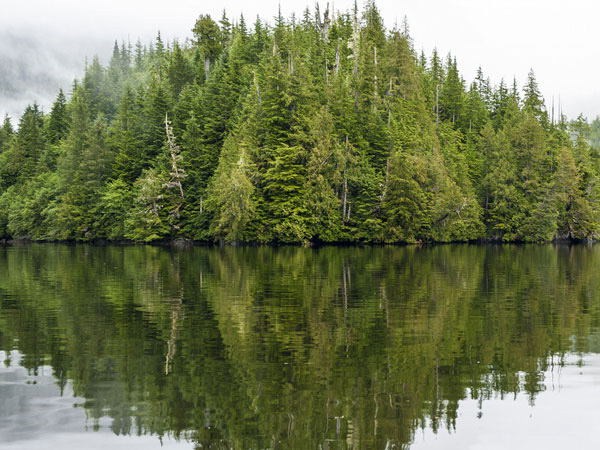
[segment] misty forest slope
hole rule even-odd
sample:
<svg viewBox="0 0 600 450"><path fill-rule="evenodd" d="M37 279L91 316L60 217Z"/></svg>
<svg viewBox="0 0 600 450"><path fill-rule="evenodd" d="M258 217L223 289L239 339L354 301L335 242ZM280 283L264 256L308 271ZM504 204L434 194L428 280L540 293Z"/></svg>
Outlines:
<svg viewBox="0 0 600 450"><path fill-rule="evenodd" d="M523 89L502 81L494 87L481 71L469 86L462 79L454 57L416 55L406 25L387 31L375 4L368 1L364 8L343 14L317 10L287 19L278 15L271 26L259 20L255 24L200 16L194 26L194 43L163 43L159 36L151 46L117 44L107 68L96 59L86 67L84 79L75 81L68 99L61 90L49 114L42 114L36 104L25 109L16 131L7 118L0 130L0 238L85 241L97 239L147 241L181 238L210 241L301 243L314 242L440 242L482 239L542 242L557 238L590 239L600 235L600 154L592 145L592 131L583 118L570 122L547 111L532 71Z"/></svg>

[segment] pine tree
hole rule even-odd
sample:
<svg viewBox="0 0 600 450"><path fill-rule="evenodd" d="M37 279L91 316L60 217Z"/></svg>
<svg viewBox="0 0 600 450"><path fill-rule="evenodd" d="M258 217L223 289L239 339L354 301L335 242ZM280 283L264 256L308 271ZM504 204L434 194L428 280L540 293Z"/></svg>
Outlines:
<svg viewBox="0 0 600 450"><path fill-rule="evenodd" d="M38 163L44 151L45 145L45 140L43 134L43 118L37 103L27 107L21 119L14 144L13 157L11 164L12 170L16 177L25 180L36 175L38 168Z"/></svg>
<svg viewBox="0 0 600 450"><path fill-rule="evenodd" d="M530 70L528 74L527 81L524 88L523 109L527 112L535 117L544 127L548 127L548 117L544 100L540 92L533 70Z"/></svg>
<svg viewBox="0 0 600 450"><path fill-rule="evenodd" d="M463 81L460 77L457 66L456 59L448 55L446 66L446 76L443 82L441 90L439 92L439 119L449 121L453 124L459 122L462 118L464 95L464 85Z"/></svg>
<svg viewBox="0 0 600 450"><path fill-rule="evenodd" d="M0 154L6 150L7 150L11 143L12 139L14 135L14 131L9 117L6 115L2 124L0 128Z"/></svg>
<svg viewBox="0 0 600 450"><path fill-rule="evenodd" d="M170 112L170 99L166 83L157 77L153 77L148 88L143 106L144 116L144 133L143 137L144 145L142 150L140 167L145 168L151 167L155 161L156 157L161 154L166 142L164 130L164 116Z"/></svg>
<svg viewBox="0 0 600 450"><path fill-rule="evenodd" d="M69 119L67 109L67 101L62 89L60 89L56 99L48 116L45 134L48 143L56 145L67 136L69 129Z"/></svg>
<svg viewBox="0 0 600 450"><path fill-rule="evenodd" d="M184 87L193 81L193 71L182 50L176 41L173 46L173 51L171 52L167 69L167 74L172 91L172 94L174 98L178 97Z"/></svg>
<svg viewBox="0 0 600 450"><path fill-rule="evenodd" d="M223 47L222 42L222 34L220 29L216 22L208 15L201 15L192 30L196 39L196 44L202 52L204 56L205 77L208 79L211 66L219 55Z"/></svg>
<svg viewBox="0 0 600 450"><path fill-rule="evenodd" d="M111 145L115 152L116 156L113 172L113 178L119 179L130 185L131 185L140 174L142 169L142 127L140 122L141 106L137 103L134 92L130 86L126 86L119 106L117 116L111 127L109 139Z"/></svg>

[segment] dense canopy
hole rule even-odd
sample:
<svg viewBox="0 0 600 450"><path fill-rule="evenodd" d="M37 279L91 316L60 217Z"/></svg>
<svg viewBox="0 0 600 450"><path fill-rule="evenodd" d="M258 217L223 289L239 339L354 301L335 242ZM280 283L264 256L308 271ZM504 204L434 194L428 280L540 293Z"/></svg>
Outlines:
<svg viewBox="0 0 600 450"><path fill-rule="evenodd" d="M0 237L42 240L115 240L150 241L180 238L208 241L275 243L344 242L400 243L466 241L481 239L542 242L557 239L594 239L600 231L600 158L594 143L600 140L582 117L570 123L554 106L548 111L532 70L523 89L502 80L494 86L481 70L469 86L460 74L455 56L416 54L406 23L388 30L375 4L369 0L363 8L344 13L317 8L287 19L278 14L271 25L259 19L250 27L242 16L236 20L201 15L193 26L193 41L164 43L159 34L152 45L116 43L108 67L96 58L86 65L84 79L75 81L68 96L60 91L49 113L44 114L36 104L27 108L14 129L7 117L0 129Z"/></svg>

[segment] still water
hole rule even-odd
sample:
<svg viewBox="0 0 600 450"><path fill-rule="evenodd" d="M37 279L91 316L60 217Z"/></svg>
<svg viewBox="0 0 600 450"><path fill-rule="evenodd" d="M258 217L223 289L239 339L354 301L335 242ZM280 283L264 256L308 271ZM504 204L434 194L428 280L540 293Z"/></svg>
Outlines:
<svg viewBox="0 0 600 450"><path fill-rule="evenodd" d="M451 245L426 248L193 248L179 250L149 246L105 247L47 245L0 246L0 449L236 449L532 449L597 448L600 444L600 282L600 246L487 246Z"/></svg>

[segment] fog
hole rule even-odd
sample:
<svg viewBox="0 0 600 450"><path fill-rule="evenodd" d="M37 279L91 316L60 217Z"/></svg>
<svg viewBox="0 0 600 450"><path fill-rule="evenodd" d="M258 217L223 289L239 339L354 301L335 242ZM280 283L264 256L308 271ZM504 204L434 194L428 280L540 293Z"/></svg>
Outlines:
<svg viewBox="0 0 600 450"><path fill-rule="evenodd" d="M561 0L402 0L377 0L388 29L407 16L417 51L424 50L428 56L435 46L443 56L450 51L457 57L461 72L469 84L479 65L496 85L502 77L510 84L515 75L519 85L523 86L528 70L533 67L549 108L553 97L558 106L559 98L564 112L574 119L580 112L592 119L600 112L600 91L596 77L600 64L595 56L595 45L600 39L600 28L596 24L600 7L593 0L572 0L567 5ZM191 36L190 30L199 14L208 13L217 18L225 8L233 21L243 12L248 23L252 23L257 14L270 21L277 12L279 1L271 0L254 3L237 0L223 0L219 2L176 0L161 2L154 0L104 0L100 3L68 0L23 0L19 2L0 0L0 117L8 113L16 124L24 106L35 101L48 111L59 87L69 92L74 78L82 76L85 60L98 55L104 64L108 61L115 40L151 42L159 29L165 41L177 38L182 41ZM312 8L315 2L304 0L281 1L282 14L287 17L292 13L301 14L307 4ZM351 9L354 1L335 1L334 9L344 11Z"/></svg>
<svg viewBox="0 0 600 450"><path fill-rule="evenodd" d="M64 39L59 39L34 34L18 34L3 29L0 33L0 113L3 117L5 113L12 117L14 123L28 103L36 102L47 110L56 96L59 88L68 90L75 76L80 76L83 70L85 57L91 48L101 50L103 43L90 39L83 40L77 43Z"/></svg>

